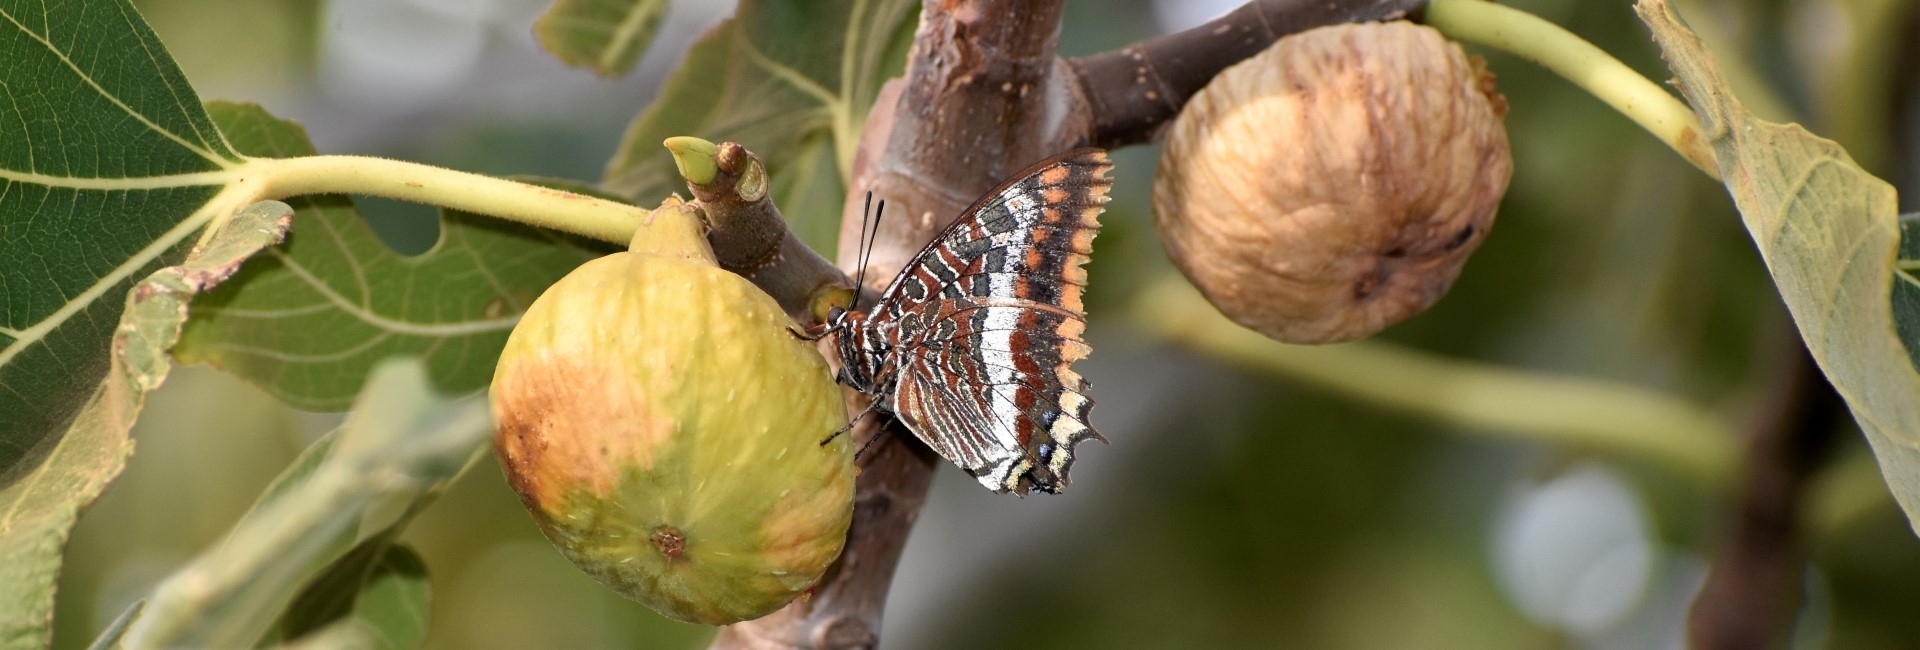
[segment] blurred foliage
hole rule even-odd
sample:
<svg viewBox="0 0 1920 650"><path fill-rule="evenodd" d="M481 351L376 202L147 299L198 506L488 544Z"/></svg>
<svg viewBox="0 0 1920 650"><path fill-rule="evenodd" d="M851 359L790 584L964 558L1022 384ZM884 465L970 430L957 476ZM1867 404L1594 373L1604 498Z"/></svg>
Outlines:
<svg viewBox="0 0 1920 650"><path fill-rule="evenodd" d="M669 158L660 154L665 137L695 136L718 142L741 142L767 163L771 194L798 238L819 250L830 250L837 235L836 216L847 194L846 181L867 112L885 79L900 74L917 20L917 3L900 0L766 0L745 3L737 14L706 33L693 45L653 102L628 127L602 181L605 188L646 206L686 187Z"/></svg>
<svg viewBox="0 0 1920 650"><path fill-rule="evenodd" d="M284 471L218 544L210 547L155 587L121 641L131 648L241 648L273 633L278 638L365 636L366 645L415 646L425 631L428 588L418 556L393 541L400 531L480 455L492 429L485 400L476 396L456 399L433 392L424 361L399 356L374 369L342 428L314 443Z"/></svg>
<svg viewBox="0 0 1920 650"><path fill-rule="evenodd" d="M592 69L603 76L616 77L629 72L648 48L659 29L669 4L669 0L560 0L535 23L534 30L544 48L570 65Z"/></svg>
<svg viewBox="0 0 1920 650"><path fill-rule="evenodd" d="M1092 488L1102 466L1124 473L1099 489L1077 489L1054 499L990 499L946 467L908 552L975 533L1013 550L934 582L899 581L885 643L888 647L1217 647L1396 648L1660 647L1673 642L1677 620L1714 549L1733 501L1686 482L1624 464L1609 464L1645 511L1655 560L1634 608L1603 635L1532 619L1516 603L1494 557L1496 533L1514 497L1589 458L1549 447L1452 434L1463 432L1340 395L1148 344L1126 320L1136 292L1169 270L1153 234L1147 198L1154 146L1118 151L1114 200L1090 272L1097 413L1112 445L1089 453L1078 488ZM1725 191L1602 104L1526 61L1480 51L1499 76L1516 163L1513 183L1493 232L1448 296L1430 311L1383 334L1383 340L1443 355L1611 380L1682 396L1736 424L1745 424L1766 396L1778 343L1793 331ZM118 484L79 523L59 595L56 645L80 648L160 578L217 541L271 478L332 421L291 411L231 376L185 368L159 392L134 434L139 452ZM401 540L420 554L433 588L428 648L701 647L711 630L664 620L577 572L541 538L490 460L481 462L420 516ZM1702 0L1681 5L1726 67L1734 89L1768 119L1797 119L1855 151L1875 175L1916 167L1920 154L1885 135L1920 115L1898 115L1886 97L1913 96L1920 80L1856 61L1894 61L1891 34L1916 32L1914 2L1839 0L1834 2ZM1807 610L1799 637L1811 648L1901 648L1920 638L1920 546L1877 480L1851 481L1861 466L1862 436L1844 423L1840 458L1820 483L1850 492L1818 503L1873 504L1811 529ZM321 25L311 3L154 0L139 3L192 79L209 97L249 98L248 88L311 78ZM469 169L592 176L618 138L618 122L575 119L557 98L546 112L461 117L381 141L379 152ZM1670 76L1626 3L1526 0L1513 2L1598 44L1656 81ZM1160 31L1145 0L1072 0L1061 44L1069 56L1107 49ZM289 40L261 40L255 62L232 54L255 33L177 17L248 4ZM834 214L787 214L812 232L831 232ZM540 142L596 142L567 153L500 133L538 133ZM1106 420L1131 402L1159 405L1129 421Z"/></svg>

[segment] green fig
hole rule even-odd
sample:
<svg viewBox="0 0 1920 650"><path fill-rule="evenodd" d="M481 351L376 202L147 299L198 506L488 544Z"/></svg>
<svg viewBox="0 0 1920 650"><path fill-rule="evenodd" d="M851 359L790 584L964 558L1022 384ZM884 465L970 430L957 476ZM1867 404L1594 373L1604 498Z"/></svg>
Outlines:
<svg viewBox="0 0 1920 650"><path fill-rule="evenodd" d="M563 278L535 301L512 332L497 365L490 396L497 425L494 448L507 477L543 533L576 566L609 588L676 620L717 625L760 617L789 603L816 583L841 551L851 519L854 473L847 435L821 442L848 421L839 392L817 348L790 334L791 321L772 298L747 281L716 266L693 207L670 203L655 211L634 239L632 250L590 261Z"/></svg>

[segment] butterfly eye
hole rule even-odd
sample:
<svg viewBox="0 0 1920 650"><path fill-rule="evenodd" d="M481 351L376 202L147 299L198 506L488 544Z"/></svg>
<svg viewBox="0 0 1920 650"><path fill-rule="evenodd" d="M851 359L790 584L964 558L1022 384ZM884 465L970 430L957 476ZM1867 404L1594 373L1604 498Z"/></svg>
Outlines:
<svg viewBox="0 0 1920 650"><path fill-rule="evenodd" d="M829 309L827 316L827 321L829 325L837 326L843 321L847 313L846 309L836 306Z"/></svg>

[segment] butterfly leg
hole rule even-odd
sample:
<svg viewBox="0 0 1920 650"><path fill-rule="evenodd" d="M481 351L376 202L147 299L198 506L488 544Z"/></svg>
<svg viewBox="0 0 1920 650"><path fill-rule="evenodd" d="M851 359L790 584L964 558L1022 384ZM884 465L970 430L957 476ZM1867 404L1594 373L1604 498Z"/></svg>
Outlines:
<svg viewBox="0 0 1920 650"><path fill-rule="evenodd" d="M882 427L864 444L856 451L854 459L856 463L877 443L891 435L891 428Z"/></svg>
<svg viewBox="0 0 1920 650"><path fill-rule="evenodd" d="M877 409L883 400L876 398L870 402L868 406L853 418L844 426L831 434L819 443L823 447L839 436L848 432L862 419Z"/></svg>

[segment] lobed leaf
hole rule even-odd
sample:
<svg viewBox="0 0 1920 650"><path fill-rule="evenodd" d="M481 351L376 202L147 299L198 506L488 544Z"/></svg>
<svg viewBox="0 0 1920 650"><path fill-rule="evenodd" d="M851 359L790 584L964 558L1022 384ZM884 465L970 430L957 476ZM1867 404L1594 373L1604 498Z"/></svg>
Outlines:
<svg viewBox="0 0 1920 650"><path fill-rule="evenodd" d="M666 137L685 135L743 143L762 158L774 183L770 193L805 242L828 251L834 244L854 150L867 112L885 79L901 73L916 20L917 3L906 0L742 0L736 14L697 42L654 100L629 127L602 181L608 189L637 202L650 202L686 189L669 156L661 155L661 144Z"/></svg>
<svg viewBox="0 0 1920 650"><path fill-rule="evenodd" d="M578 265L613 248L538 228L457 212L442 213L440 240L426 253L406 257L385 246L345 196L329 195L293 199L299 225L286 243L198 302L186 333L174 353L182 362L210 364L251 380L297 406L323 411L346 408L375 364L394 355L422 357L436 386L448 392L478 391L490 380L495 359L519 316L544 289ZM211 101L208 110L236 147L249 155L288 157L315 153L300 125L273 117L256 105Z"/></svg>
<svg viewBox="0 0 1920 650"><path fill-rule="evenodd" d="M93 501L122 470L133 446L128 434L149 392L163 382L171 366L166 354L186 321L188 300L232 274L242 261L284 237L293 210L279 202L263 202L241 211L184 264L154 272L124 296L119 325L113 331L109 373L61 437L48 438L0 489L0 545L6 561L0 563L0 648L44 648L50 643L53 597L65 543L81 509Z"/></svg>
<svg viewBox="0 0 1920 650"><path fill-rule="evenodd" d="M1862 170L1840 146L1793 124L1780 125L1755 119L1723 83L1713 58L1695 35L1681 24L1664 0L1644 0L1635 8L1651 29L1683 91L1704 125L1726 184L1810 352L1837 392L1845 399L1872 446L1885 479L1916 531L1920 531L1920 374L1896 332L1893 281L1904 268L1895 264L1901 241L1894 188Z"/></svg>
<svg viewBox="0 0 1920 650"><path fill-rule="evenodd" d="M132 285L157 269L179 263L218 209L208 203L229 180L225 171L241 161L201 109L193 91L152 31L128 1L62 2L51 0L0 0L0 115L0 414L0 482L18 480L30 450L51 442L93 398L110 365L108 346Z"/></svg>

